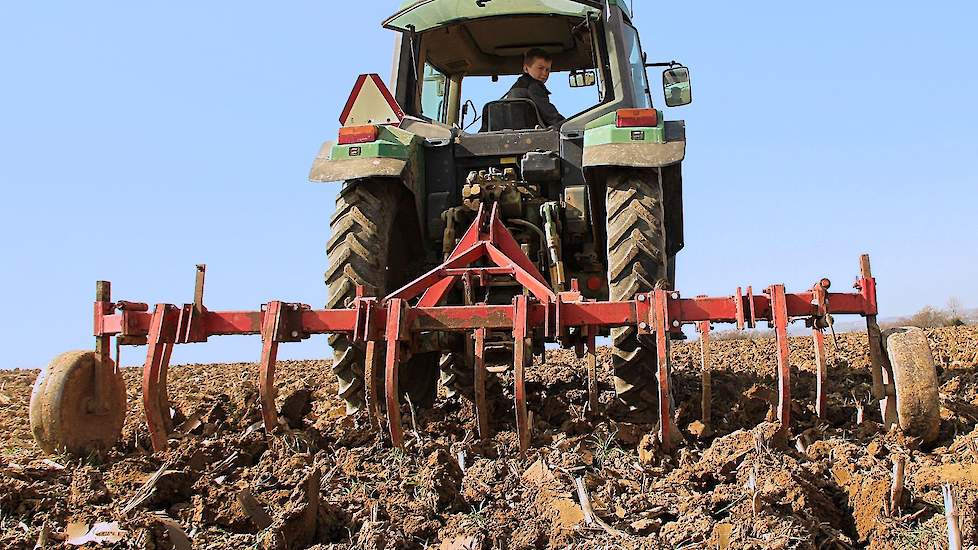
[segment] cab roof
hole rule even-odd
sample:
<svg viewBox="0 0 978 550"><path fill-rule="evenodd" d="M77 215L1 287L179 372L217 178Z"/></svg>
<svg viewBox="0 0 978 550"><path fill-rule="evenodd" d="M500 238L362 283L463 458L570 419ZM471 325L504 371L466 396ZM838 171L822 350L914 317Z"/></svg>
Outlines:
<svg viewBox="0 0 978 550"><path fill-rule="evenodd" d="M399 11L384 22L384 27L392 30L422 32L452 24L477 19L510 15L551 15L581 17L601 13L604 3L609 2L624 7L622 0L408 0L403 2Z"/></svg>

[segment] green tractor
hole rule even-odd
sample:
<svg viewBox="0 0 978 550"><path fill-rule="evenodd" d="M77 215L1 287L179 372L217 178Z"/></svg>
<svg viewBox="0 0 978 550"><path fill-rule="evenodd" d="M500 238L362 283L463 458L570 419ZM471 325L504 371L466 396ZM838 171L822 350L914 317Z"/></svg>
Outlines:
<svg viewBox="0 0 978 550"><path fill-rule="evenodd" d="M653 105L646 68L662 66L665 105L676 108L692 100L688 69L676 63L649 63L625 0L410 0L383 25L397 33L390 89L375 75L362 75L343 115L339 141L325 143L309 175L313 182L342 182L327 248L329 308L345 308L361 293L383 297L442 262L483 205L495 205L509 230L556 291L569 290L573 283L588 300L631 300L636 294L675 286L677 253L683 248L682 162L685 154L685 122L667 121ZM494 98L508 95L500 79L522 74L524 53L536 47L552 56L554 73L564 73L572 93L594 101L556 126L546 127L534 102L524 98L493 99L477 106L471 97L487 87ZM449 393L464 389L471 374L471 339L431 333L402 366L401 389L417 404L429 403L437 391L439 374ZM654 343L641 341L635 327L610 330L616 390L623 412L638 419L656 403ZM364 407L365 350L342 335L330 336L340 393L351 413ZM509 304L522 287L504 277L475 288L460 283L444 305ZM488 334L488 349L502 357L513 354L511 334Z"/></svg>

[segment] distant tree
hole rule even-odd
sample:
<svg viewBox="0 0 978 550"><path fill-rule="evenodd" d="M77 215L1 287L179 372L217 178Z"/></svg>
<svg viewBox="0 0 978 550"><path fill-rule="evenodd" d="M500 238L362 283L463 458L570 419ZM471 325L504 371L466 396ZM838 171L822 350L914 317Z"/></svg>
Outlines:
<svg viewBox="0 0 978 550"><path fill-rule="evenodd" d="M906 320L906 325L915 326L922 328L936 328L949 326L953 326L953 318L945 311L939 310L931 306L926 306Z"/></svg>
<svg viewBox="0 0 978 550"><path fill-rule="evenodd" d="M955 296L948 299L946 306L946 312L950 318L952 326L962 326L966 324L962 318L964 310L960 301Z"/></svg>

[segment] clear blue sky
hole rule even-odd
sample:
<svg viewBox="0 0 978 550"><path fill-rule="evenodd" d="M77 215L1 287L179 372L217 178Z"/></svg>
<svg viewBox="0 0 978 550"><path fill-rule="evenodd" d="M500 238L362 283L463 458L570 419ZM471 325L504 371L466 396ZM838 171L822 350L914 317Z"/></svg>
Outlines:
<svg viewBox="0 0 978 550"><path fill-rule="evenodd" d="M396 8L396 1L184 2L37 1L0 5L0 236L4 314L0 318L3 367L38 367L63 350L91 347L91 306L96 278L113 280L116 298L179 303L191 300L194 263L209 263L207 302L212 309L251 309L272 298L323 305L324 247L337 186L306 183L307 170L322 141L335 137L339 112L359 72L389 74L392 36L378 24ZM857 273L858 253L872 252L884 316L905 314L955 296L968 306L978 306L978 255L975 251L978 141L977 10L973 2L801 3L772 2L664 3L638 0L637 19L650 59L679 59L692 68L695 104L666 115L687 120L689 145L685 169L687 250L681 255L679 287L688 294L729 294L739 284L761 287L778 281L802 290L824 275L845 289ZM226 338L177 350L173 361L257 360L261 343L255 338ZM283 358L326 355L324 337L308 343L283 346ZM142 362L143 349L125 354L125 364Z"/></svg>

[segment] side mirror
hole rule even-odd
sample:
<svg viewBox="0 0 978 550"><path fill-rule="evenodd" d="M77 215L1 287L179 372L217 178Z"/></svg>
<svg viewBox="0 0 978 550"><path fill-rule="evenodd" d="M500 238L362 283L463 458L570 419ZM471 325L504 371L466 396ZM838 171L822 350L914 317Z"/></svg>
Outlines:
<svg viewBox="0 0 978 550"><path fill-rule="evenodd" d="M676 107L688 105L692 102L692 97L690 77L688 67L679 66L667 69L663 73L663 88L666 105L670 107Z"/></svg>
<svg viewBox="0 0 978 550"><path fill-rule="evenodd" d="M569 76L569 86L572 88L588 87L596 85L596 72L589 68L588 70L572 71Z"/></svg>

